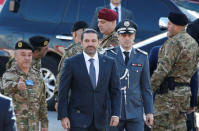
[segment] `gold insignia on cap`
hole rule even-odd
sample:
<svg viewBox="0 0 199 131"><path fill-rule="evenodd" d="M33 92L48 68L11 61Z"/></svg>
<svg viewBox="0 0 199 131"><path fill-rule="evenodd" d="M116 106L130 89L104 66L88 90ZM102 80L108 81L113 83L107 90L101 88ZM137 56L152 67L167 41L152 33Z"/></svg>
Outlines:
<svg viewBox="0 0 199 131"><path fill-rule="evenodd" d="M48 41L44 41L44 46L47 46L48 45Z"/></svg>
<svg viewBox="0 0 199 131"><path fill-rule="evenodd" d="M22 47L22 42L18 42L18 47L22 48L20 47Z"/></svg>
<svg viewBox="0 0 199 131"><path fill-rule="evenodd" d="M130 22L129 21L125 21L124 24L125 27L129 27L130 26Z"/></svg>

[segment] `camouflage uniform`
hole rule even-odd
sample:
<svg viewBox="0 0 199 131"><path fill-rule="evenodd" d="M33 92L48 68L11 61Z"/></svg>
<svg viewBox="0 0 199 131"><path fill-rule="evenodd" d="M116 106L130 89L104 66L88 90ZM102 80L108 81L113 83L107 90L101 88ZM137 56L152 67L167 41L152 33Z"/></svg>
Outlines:
<svg viewBox="0 0 199 131"><path fill-rule="evenodd" d="M198 55L199 51L198 46L195 40L188 34L183 30L171 38L169 38L166 42L161 48L159 52L158 59L158 64L157 68L153 74L151 80L151 86L154 93L160 86L160 85L166 77L174 77L175 82L182 83L190 83L190 80L193 74L195 73L198 60ZM154 106L155 104L154 130L160 131L173 130L177 130L181 131L186 130L186 127L184 113L189 108L190 90L188 86L177 86L174 91L169 90L168 94L156 95L155 101Z"/></svg>
<svg viewBox="0 0 199 131"><path fill-rule="evenodd" d="M7 63L6 66L6 70L10 69L12 67L16 64L16 62L14 58L15 57L11 57Z"/></svg>
<svg viewBox="0 0 199 131"><path fill-rule="evenodd" d="M41 121L41 127L44 128L48 128L47 107L45 92L45 86L41 78L42 77L38 77L38 71L37 71L32 68L30 70L28 74L27 75L19 69L17 65L15 65L10 68L4 73L2 79L2 83L5 96L6 95L12 98L14 105L15 112L17 120L17 127L19 131L38 131L39 129L39 121ZM26 85L26 90L22 91L18 90L17 85L19 80L22 75L25 80L32 80L34 85L33 86L29 85Z"/></svg>
<svg viewBox="0 0 199 131"><path fill-rule="evenodd" d="M56 98L57 101L58 94L58 90L60 81L61 73L61 69L62 69L64 65L64 61L68 58L69 58L83 51L82 47L80 43L73 43L66 48L65 49L65 54L63 55L61 60L60 61L58 68L58 73L56 81L56 85L55 87L54 94Z"/></svg>
<svg viewBox="0 0 199 131"><path fill-rule="evenodd" d="M119 45L119 41L117 37L117 33L115 32L113 32L109 35L104 35L104 36L100 43L99 48L104 48L111 47L111 46L115 47Z"/></svg>
<svg viewBox="0 0 199 131"><path fill-rule="evenodd" d="M32 66L33 68L38 70L39 71L40 71L41 65L41 59L34 59L33 57L32 62Z"/></svg>

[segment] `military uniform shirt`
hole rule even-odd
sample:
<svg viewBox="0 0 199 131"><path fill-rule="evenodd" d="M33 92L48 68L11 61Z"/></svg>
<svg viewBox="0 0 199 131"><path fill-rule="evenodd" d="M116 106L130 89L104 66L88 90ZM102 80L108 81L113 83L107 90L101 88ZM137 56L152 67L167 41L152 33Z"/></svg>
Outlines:
<svg viewBox="0 0 199 131"><path fill-rule="evenodd" d="M6 95L12 98L17 119L17 124L18 130L33 131L38 131L39 123L40 120L41 122L41 127L44 128L48 128L47 106L46 99L45 90L45 86L41 77L38 77L38 71L37 71L32 68L30 70L28 74L27 75L19 69L17 65L16 65L14 66L13 66L5 72L2 78L2 83L5 96ZM32 81L31 85L27 85L26 83L26 89L23 91L18 90L17 85L21 76L26 80L28 80Z"/></svg>
<svg viewBox="0 0 199 131"><path fill-rule="evenodd" d="M104 35L100 43L99 48L107 48L112 46L115 47L119 45L119 40L118 40L116 32L113 32L109 35Z"/></svg>
<svg viewBox="0 0 199 131"><path fill-rule="evenodd" d="M58 73L56 81L56 86L54 91L54 95L55 95L57 101L58 94L59 82L60 84L61 71L64 66L64 62L66 59L78 54L78 53L82 52L83 48L82 50L82 47L80 43L73 43L70 45L66 48L65 47L65 52L61 60L60 61L58 68Z"/></svg>
<svg viewBox="0 0 199 131"><path fill-rule="evenodd" d="M190 80L192 76L195 72L198 61L198 52L199 54L198 46L195 40L188 34L183 30L171 38L169 38L166 42L161 48L158 55L158 64L157 68L154 72L151 79L151 83L153 91L156 91L159 87L160 85L166 77L174 77L176 82L183 83L190 83Z"/></svg>

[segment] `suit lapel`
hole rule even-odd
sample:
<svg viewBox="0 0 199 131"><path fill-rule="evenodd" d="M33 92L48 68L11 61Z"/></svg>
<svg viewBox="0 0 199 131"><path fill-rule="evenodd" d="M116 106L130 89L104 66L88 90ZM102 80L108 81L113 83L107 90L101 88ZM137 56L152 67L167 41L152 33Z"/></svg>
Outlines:
<svg viewBox="0 0 199 131"><path fill-rule="evenodd" d="M92 87L93 90L93 87L90 79L90 77L88 73L87 67L85 61L85 59L83 53L81 53L81 56L79 61L79 65L80 65L84 66L82 68L82 73L86 75L84 76L87 77L91 87Z"/></svg>
<svg viewBox="0 0 199 131"><path fill-rule="evenodd" d="M136 52L135 48L132 48L129 60L127 64L127 67L130 63L131 64L134 59Z"/></svg>
<svg viewBox="0 0 199 131"><path fill-rule="evenodd" d="M98 53L99 63L99 74L97 83L97 87L96 88L98 88L98 86L99 86L104 73L105 67L104 66L106 62L106 61L103 56L104 55L102 55Z"/></svg>
<svg viewBox="0 0 199 131"><path fill-rule="evenodd" d="M121 51L120 46L118 46L117 49L117 60L124 66L125 66L125 62L123 58L123 55Z"/></svg>

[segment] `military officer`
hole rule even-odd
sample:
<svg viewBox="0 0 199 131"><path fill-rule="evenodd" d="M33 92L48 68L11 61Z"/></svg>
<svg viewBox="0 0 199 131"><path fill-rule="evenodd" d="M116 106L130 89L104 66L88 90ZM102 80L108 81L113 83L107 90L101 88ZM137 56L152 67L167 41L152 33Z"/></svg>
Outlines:
<svg viewBox="0 0 199 131"><path fill-rule="evenodd" d="M186 131L185 114L188 110L190 105L190 88L189 86L192 75L195 73L198 61L198 55L199 51L197 42L185 31L185 27L188 22L186 15L181 13L170 12L168 16L169 21L167 26L168 30L167 37L168 35L168 39L159 50L158 59L158 63L157 67L152 76L151 81L152 88L153 92L159 93L156 96L154 106L155 104L155 113L154 130L161 131L173 130L180 131Z"/></svg>
<svg viewBox="0 0 199 131"><path fill-rule="evenodd" d="M145 112L146 116L146 120L145 122L148 126L152 126L153 122L153 100L151 87L150 82L150 77L148 57L147 53L139 49L133 48L134 41L137 28L136 24L130 20L123 20L118 24L116 28L118 35L120 46L107 50L106 54L111 57L115 58L118 68L118 72L120 73L120 77L122 96L122 104L120 121L117 129L111 129L109 130L122 131L125 129L128 131L144 131L144 124L143 113Z"/></svg>
<svg viewBox="0 0 199 131"><path fill-rule="evenodd" d="M41 36L34 36L29 39L31 46L32 44L33 50L33 54L32 59L33 57L32 63L32 67L38 70L39 71L40 71L41 65L41 58L45 57L46 54L48 50L48 47L49 39L45 37ZM15 66L15 60L14 58L10 58L10 59L7 64L6 67L6 69L8 69L12 67L13 66Z"/></svg>
<svg viewBox="0 0 199 131"><path fill-rule="evenodd" d="M29 39L30 43L33 47L33 54L32 67L37 69L39 71L41 67L41 58L45 57L46 54L48 50L48 47L49 39L45 37L41 36L34 36Z"/></svg>
<svg viewBox="0 0 199 131"><path fill-rule="evenodd" d="M116 12L110 9L103 8L105 9L101 9L98 13L98 26L100 31L103 35L103 39L102 37L99 47L100 48L105 48L119 45L119 41L118 40L117 35L114 29L115 29L116 25L116 21L118 16Z"/></svg>
<svg viewBox="0 0 199 131"><path fill-rule="evenodd" d="M2 80L2 84L4 92L4 94L12 98L14 106L14 110L16 115L17 121L17 127L19 131L38 131L39 129L39 121L41 121L41 130L44 131L48 131L47 105L46 103L45 88L44 84L40 77L38 77L38 71L33 68L31 68L32 58L32 52L33 48L30 44L23 41L20 41L16 43L14 56L16 64L7 70L3 75Z"/></svg>
<svg viewBox="0 0 199 131"><path fill-rule="evenodd" d="M64 49L64 55L63 55L61 60L60 61L58 68L58 73L56 81L56 84L54 92L56 104L55 105L56 112L57 110L57 105L58 89L60 81L60 77L61 73L60 73L64 65L64 62L66 59L78 54L79 53L83 51L82 47L80 43L81 39L81 35L86 28L88 28L88 24L86 22L82 21L79 21L75 22L72 28L72 30L73 40L74 40L68 47Z"/></svg>

